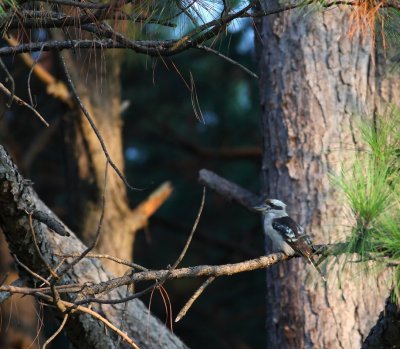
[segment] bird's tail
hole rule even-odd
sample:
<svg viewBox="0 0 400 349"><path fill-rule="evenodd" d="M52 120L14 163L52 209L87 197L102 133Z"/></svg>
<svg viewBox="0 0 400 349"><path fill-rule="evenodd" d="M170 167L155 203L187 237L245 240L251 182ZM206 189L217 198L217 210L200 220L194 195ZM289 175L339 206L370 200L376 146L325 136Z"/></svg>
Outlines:
<svg viewBox="0 0 400 349"><path fill-rule="evenodd" d="M309 262L313 267L320 275L325 283L327 282L327 280L322 273L322 272L318 266L316 265L314 261L313 261L311 256L307 256L307 258Z"/></svg>

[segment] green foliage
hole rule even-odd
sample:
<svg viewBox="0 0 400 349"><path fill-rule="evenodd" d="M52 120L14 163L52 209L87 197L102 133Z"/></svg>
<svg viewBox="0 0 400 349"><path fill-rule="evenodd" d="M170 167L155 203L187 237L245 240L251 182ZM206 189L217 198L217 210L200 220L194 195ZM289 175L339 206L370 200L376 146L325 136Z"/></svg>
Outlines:
<svg viewBox="0 0 400 349"><path fill-rule="evenodd" d="M17 7L17 2L14 0L1 0L0 3L0 14L2 14L6 13L7 9L16 9Z"/></svg>
<svg viewBox="0 0 400 349"><path fill-rule="evenodd" d="M400 172L399 162L400 152L400 110L393 107L384 115L376 115L372 122L361 124L361 130L366 148L363 152L358 152L354 162L349 170L342 170L341 174L335 178L335 182L345 194L355 222L348 239L347 253L356 253L361 257L361 261L375 260L379 265L396 264L400 261ZM395 295L399 297L400 275L400 267L396 266L392 275L395 288Z"/></svg>

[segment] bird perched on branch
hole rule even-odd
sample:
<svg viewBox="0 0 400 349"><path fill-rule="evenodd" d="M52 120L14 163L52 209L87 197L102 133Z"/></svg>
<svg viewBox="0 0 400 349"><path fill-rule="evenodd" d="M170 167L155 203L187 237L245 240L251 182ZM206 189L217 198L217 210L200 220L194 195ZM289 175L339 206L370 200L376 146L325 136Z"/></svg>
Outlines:
<svg viewBox="0 0 400 349"><path fill-rule="evenodd" d="M305 258L315 268L325 281L326 281L321 272L312 259L315 251L310 237L304 233L304 229L291 218L286 211L286 204L279 200L273 199L267 199L262 203L252 208L262 213L263 217L263 225L265 234L272 240L274 249L275 248L289 256L297 254Z"/></svg>

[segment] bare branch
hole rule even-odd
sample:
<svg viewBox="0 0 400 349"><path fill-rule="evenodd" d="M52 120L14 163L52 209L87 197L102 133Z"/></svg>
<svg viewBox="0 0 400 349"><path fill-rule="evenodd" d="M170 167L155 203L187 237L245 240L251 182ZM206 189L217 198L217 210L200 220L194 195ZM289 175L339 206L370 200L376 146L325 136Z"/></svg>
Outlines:
<svg viewBox="0 0 400 349"><path fill-rule="evenodd" d="M178 314L175 319L175 322L179 322L186 314L192 305L203 292L208 285L209 285L214 281L216 277L212 276L208 278L192 296L184 306Z"/></svg>
<svg viewBox="0 0 400 349"><path fill-rule="evenodd" d="M77 257L66 267L64 269L59 275L59 279L60 278L66 273L70 270L78 263L97 246L100 236L103 220L104 218L106 201L105 199L108 177L108 160L106 163L104 175L104 184L102 196L102 203L100 216L96 231L95 238L91 245L89 246Z"/></svg>
<svg viewBox="0 0 400 349"><path fill-rule="evenodd" d="M155 190L150 194L148 198L141 203L135 208L133 212L139 213L146 219L153 215L164 202L168 199L171 194L173 190L172 184L168 181L163 183Z"/></svg>
<svg viewBox="0 0 400 349"><path fill-rule="evenodd" d="M250 192L234 183L229 181L206 169L202 169L199 173L199 182L208 187L222 196L226 199L235 201L241 205L252 211L253 211L252 207L259 203L260 198Z"/></svg>
<svg viewBox="0 0 400 349"><path fill-rule="evenodd" d="M63 329L68 319L69 315L70 314L65 314L62 322L59 327L54 334L47 339L42 348L42 349L46 349L47 345L51 343L59 334Z"/></svg>
<svg viewBox="0 0 400 349"><path fill-rule="evenodd" d="M1 83L0 84L0 90L18 104L24 106L32 111L48 128L49 126L49 124L48 123L37 110L27 103L17 96L15 95L11 92Z"/></svg>
<svg viewBox="0 0 400 349"><path fill-rule="evenodd" d="M183 259L188 249L198 225L204 207L205 199L206 188L204 187L203 186L203 191L202 198L199 210L191 232L183 249L177 260L175 262L170 269L170 272L174 272L173 271L180 263Z"/></svg>
<svg viewBox="0 0 400 349"><path fill-rule="evenodd" d="M72 313L79 312L87 314L100 321L107 327L115 332L132 347L136 349L141 349L127 334L123 332L104 317L95 311L89 308L69 302L62 300L58 301L66 308L66 312L70 312ZM51 297L40 294L36 294L36 296L45 300L50 303L52 303L55 301Z"/></svg>
<svg viewBox="0 0 400 349"><path fill-rule="evenodd" d="M2 59L0 59L0 65L6 74L8 79L10 80L11 86L11 92L9 98L9 100L6 105L9 109L11 107L15 94L15 83L14 79L4 63Z"/></svg>
<svg viewBox="0 0 400 349"><path fill-rule="evenodd" d="M4 149L0 146L0 224L9 244L11 252L17 255L22 262L37 274L43 275L47 274L47 268L43 265L33 244L29 224L28 217L25 212L39 211L55 217L53 213L39 200L30 186L30 182L24 180ZM104 332L104 327L93 321L92 316L101 321L98 312L102 312L102 318L106 319L109 324L118 324L126 305L107 305L100 308L93 304L91 311L85 313L86 308L79 308L76 312L76 316L70 317L65 326L69 337L73 343L88 349L94 349L100 347L116 349L117 339ZM158 321L149 314L146 308L139 300L129 302L126 306L126 336L133 339L141 349L160 349L164 348L179 349L187 348L183 343ZM85 292L85 287L109 280L112 276L106 273L99 262L92 259L86 259L77 265L63 277L63 282L71 284L54 286L54 290L73 301L80 292ZM54 253L68 254L74 252L84 251L85 247L71 231L68 238L53 233L44 225L33 221L39 248L45 259L52 262L52 265L60 265L60 261ZM23 294L31 294L49 304L55 302L53 288L46 287L47 296L36 289L24 289ZM15 286L2 285L0 289L0 299L4 300L12 292L18 292L22 289ZM75 306L73 302L67 302L64 298L58 300L58 305L62 305L74 312ZM120 289L116 289L103 297L120 298L124 296ZM34 278L28 273L27 280L32 282ZM145 331L148 326L152 328L151 334ZM58 313L60 308L52 308Z"/></svg>
<svg viewBox="0 0 400 349"><path fill-rule="evenodd" d="M151 270L135 273L131 275L127 275L104 282L100 284L93 285L85 289L87 293L96 294L107 293L121 286L125 286L139 282L146 281L162 280L164 283L167 279L192 278L206 276L211 276L216 277L233 275L239 273L268 268L282 261L293 258L295 256L288 256L282 253L276 253L239 263L220 265L204 265L177 269L173 270ZM82 300L74 303L78 305L91 303L110 304L116 304L125 302L148 292L153 288L158 286L158 282L143 291L125 298L111 299L86 298Z"/></svg>
<svg viewBox="0 0 400 349"><path fill-rule="evenodd" d="M109 255L103 254L101 254L89 253L85 255L85 258L91 258L108 259L120 264L136 269L144 271L148 269L138 264ZM64 254L66 255L56 253L55 255L60 256L58 257L69 258L73 257L75 258L80 256L82 254Z"/></svg>
<svg viewBox="0 0 400 349"><path fill-rule="evenodd" d="M84 14L76 16L68 15L62 12L22 10L17 18L14 14L10 14L8 17L2 18L2 27L6 27L8 30L25 28L23 29L40 28L62 28L82 26L83 24L97 23L104 20L123 21L129 21L138 23L155 24L170 27L176 27L176 25L167 21L158 21L153 19L140 16L133 16L119 10L116 11L111 8L104 8L106 9L94 12L90 12L90 16L86 11ZM96 4L84 3L78 3L76 4L89 5L94 5Z"/></svg>
<svg viewBox="0 0 400 349"><path fill-rule="evenodd" d="M44 278L38 274L33 271L19 260L17 256L14 253L13 257L18 265L30 274L47 285L50 285L50 283Z"/></svg>
<svg viewBox="0 0 400 349"><path fill-rule="evenodd" d="M59 56L64 69L66 75L67 81L71 89L72 94L82 111L90 125L100 143L102 149L107 160L107 161L116 173L129 189L134 190L140 190L142 189L135 188L130 185L126 178L120 170L113 161L110 156L102 136L101 135L93 120L93 119L83 104L78 94L74 84L70 75L64 60L61 54Z"/></svg>
<svg viewBox="0 0 400 349"><path fill-rule="evenodd" d="M58 99L64 103L70 108L73 108L75 104L72 99L69 92L67 87L63 82L58 80L51 74L40 65L36 65L30 54L26 53L22 53L18 55L24 63L30 68L32 69L35 74L47 87L47 93ZM15 47L19 45L18 41L11 35L3 39L12 47ZM44 50L44 44L40 50Z"/></svg>
<svg viewBox="0 0 400 349"><path fill-rule="evenodd" d="M258 75L257 75L247 68L238 62L234 60L229 57L224 55L218 51L213 49L210 47L203 45L197 45L196 48L209 52L218 56L230 63L238 67L246 73L256 79L259 79Z"/></svg>

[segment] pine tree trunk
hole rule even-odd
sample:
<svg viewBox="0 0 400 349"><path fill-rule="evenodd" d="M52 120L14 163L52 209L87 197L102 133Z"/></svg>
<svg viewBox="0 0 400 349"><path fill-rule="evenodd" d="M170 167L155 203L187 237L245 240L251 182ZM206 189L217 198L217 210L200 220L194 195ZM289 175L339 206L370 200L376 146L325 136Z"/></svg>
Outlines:
<svg viewBox="0 0 400 349"><path fill-rule="evenodd" d="M77 52L75 56L70 52L65 53L67 65L77 89L78 93L94 122L106 145L109 155L118 168L123 172L124 167L122 129L120 73L122 62L122 52L109 50L100 54L96 52L87 53ZM80 111L68 119L69 129L67 146L67 151L72 154L69 169L71 187L69 191L71 196L70 202L75 224L74 228L81 233L83 241L89 246L94 240L102 209L102 194L104 190L104 179L106 159L100 143L88 121ZM132 259L134 239L138 228L143 226L143 221L136 219L129 206L126 186L109 165L106 191L105 213L99 242L96 249L100 252L128 260ZM104 263L116 274L122 274L126 268L121 265L110 262ZM88 59L92 55L98 58Z"/></svg>
<svg viewBox="0 0 400 349"><path fill-rule="evenodd" d="M362 116L372 117L373 112L384 107L382 101L396 101L392 98L400 92L398 78L387 75L383 55L373 57L369 35L349 37L349 12L342 8L322 12L316 10L310 13L307 8L264 18L259 22L256 37L260 74L260 82L264 152L262 167L263 190L269 197L277 198L287 203L291 216L305 227L316 243L326 243L340 241L347 226L352 223L346 218L343 200L329 182L329 174L340 169L341 164L353 159L359 141L358 118ZM386 285L377 283L374 278L366 280L361 274L352 277L341 271L337 264L328 266L328 285L324 284L310 267L297 258L267 271L267 328L268 348L359 348L383 307L388 293ZM264 9L271 9L280 6L275 0L273 4L264 2Z"/></svg>

